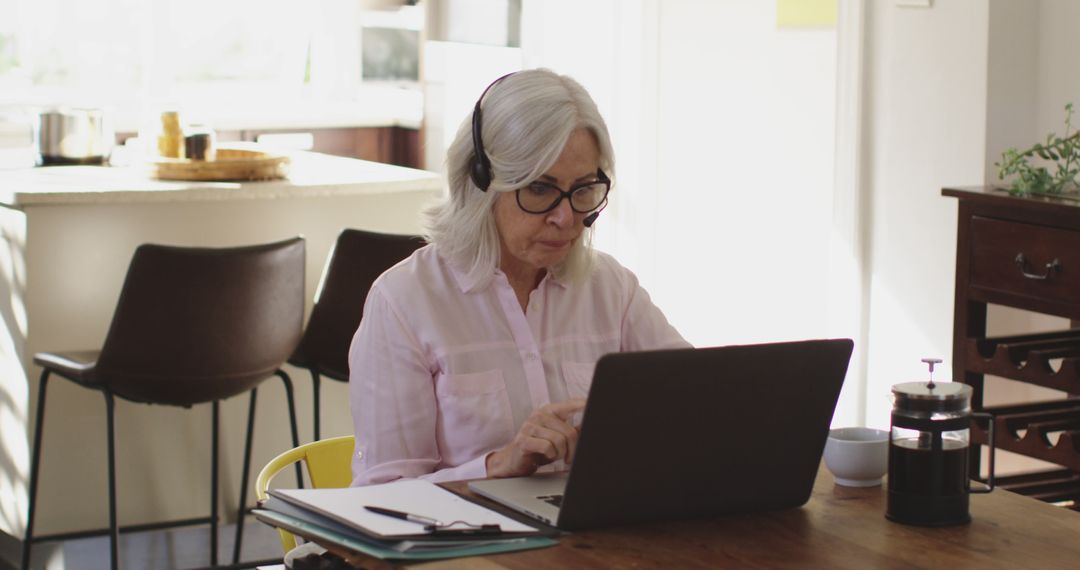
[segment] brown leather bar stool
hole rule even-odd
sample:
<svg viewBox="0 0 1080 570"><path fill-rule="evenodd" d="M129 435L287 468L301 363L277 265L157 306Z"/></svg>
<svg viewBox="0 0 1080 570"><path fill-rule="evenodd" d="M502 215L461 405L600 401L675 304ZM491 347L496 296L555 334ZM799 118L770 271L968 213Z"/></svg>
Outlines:
<svg viewBox="0 0 1080 570"><path fill-rule="evenodd" d="M372 284L384 271L407 257L426 242L419 236L378 233L346 228L340 233L328 260L311 314L299 345L287 362L296 366L308 369L313 379L314 441L320 441L320 376L326 376L335 380L347 382L349 377L348 351L351 340L361 320L365 299ZM238 563L245 521L243 517L238 517L232 563ZM297 477L299 482L301 475L297 464ZM240 496L245 501L246 493Z"/></svg>
<svg viewBox="0 0 1080 570"><path fill-rule="evenodd" d="M31 543L60 537L33 537L47 382L53 374L103 393L107 408L109 524L111 567L118 568L118 536L120 531L211 523L210 565L217 565L218 491L218 421L220 400L251 391L241 495L246 495L257 386L275 374L285 383L294 446L298 445L292 386L288 375L280 369L297 345L301 335L304 309L305 243L301 237L271 244L229 248L205 248L140 245L134 254L104 343L100 351L37 353L33 362L43 367L39 387L29 494L29 511L22 555L22 569L29 568ZM114 396L135 402L186 407L212 401L211 516L120 529L117 524L114 429ZM82 535L104 534L95 530Z"/></svg>
<svg viewBox="0 0 1080 570"><path fill-rule="evenodd" d="M288 362L298 367L306 368L310 371L313 383L314 417L314 441L320 441L320 376L326 376L335 380L347 382L349 378L348 350L353 336L361 321L365 300L373 282L385 271L410 255L425 243L420 236L387 234L345 228L339 235L323 276L315 303L299 346Z"/></svg>

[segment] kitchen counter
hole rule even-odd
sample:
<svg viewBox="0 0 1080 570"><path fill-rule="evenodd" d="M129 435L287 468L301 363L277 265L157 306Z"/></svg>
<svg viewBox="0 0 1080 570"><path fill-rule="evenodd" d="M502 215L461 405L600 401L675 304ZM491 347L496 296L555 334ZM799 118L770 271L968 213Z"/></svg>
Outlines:
<svg viewBox="0 0 1080 570"><path fill-rule="evenodd" d="M302 234L306 241L306 298L309 312L327 256L339 232L347 227L395 233L419 233L421 207L441 194L441 177L435 173L313 153L294 153L289 180L253 182L176 182L151 179L144 168L75 166L0 170L0 363L0 519L0 531L20 539L25 525L30 445L40 370L31 363L34 352L101 347L133 252L142 243L216 247L266 243ZM117 440L119 513L121 525L203 516L209 509L209 405L190 410L117 402ZM36 533L47 534L108 526L104 498L106 467L104 404L98 393L62 380L49 383ZM247 402L246 395L223 402L221 432L221 501L224 514L236 509ZM252 465L257 468L291 445L281 382L270 379L260 391ZM322 430L325 437L352 433L346 383L323 382ZM306 371L285 367L294 381L301 441L312 440L311 380Z"/></svg>
<svg viewBox="0 0 1080 570"><path fill-rule="evenodd" d="M32 206L55 204L107 204L220 200L260 200L285 198L342 196L432 189L438 186L438 174L380 163L305 152L290 153L291 165L289 179L255 182L215 182L158 180L151 177L150 168L142 166L103 167L97 166L65 166L0 170L0 205L21 209Z"/></svg>

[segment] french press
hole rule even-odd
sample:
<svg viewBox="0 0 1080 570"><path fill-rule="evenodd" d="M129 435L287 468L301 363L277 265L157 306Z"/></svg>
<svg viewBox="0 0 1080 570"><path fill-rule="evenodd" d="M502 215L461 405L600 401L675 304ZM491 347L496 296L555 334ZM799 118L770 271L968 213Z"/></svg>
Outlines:
<svg viewBox="0 0 1080 570"><path fill-rule="evenodd" d="M994 436L992 415L971 412L972 386L957 382L935 383L933 379L934 366L941 359L923 358L929 366L930 377L928 382L911 382L894 385L892 389L893 404L889 445L887 519L901 523L924 526L947 526L970 522L969 493L989 493L994 487ZM973 418L989 418L990 457L988 482L985 488L972 489L969 481L970 423Z"/></svg>

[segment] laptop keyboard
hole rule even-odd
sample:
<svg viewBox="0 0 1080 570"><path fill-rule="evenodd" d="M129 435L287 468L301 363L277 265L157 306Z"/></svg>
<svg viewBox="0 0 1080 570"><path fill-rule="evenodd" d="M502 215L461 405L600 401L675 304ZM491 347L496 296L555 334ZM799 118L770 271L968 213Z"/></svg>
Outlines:
<svg viewBox="0 0 1080 570"><path fill-rule="evenodd" d="M563 500L563 494L556 494L554 495L540 496L536 498L555 506L561 508Z"/></svg>

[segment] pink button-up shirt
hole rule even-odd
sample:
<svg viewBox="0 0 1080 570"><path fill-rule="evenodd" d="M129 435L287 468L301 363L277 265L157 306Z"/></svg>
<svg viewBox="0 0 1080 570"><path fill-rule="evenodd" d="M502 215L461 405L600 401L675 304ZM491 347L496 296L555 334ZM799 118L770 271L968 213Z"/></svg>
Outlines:
<svg viewBox="0 0 1080 570"><path fill-rule="evenodd" d="M468 283L466 275L437 254L437 247L429 244L382 275L372 287L366 301L363 318L350 347L350 401L357 443L353 461L353 485L373 484L410 476L436 481L486 478L485 456L507 444L533 410L546 404L587 396L595 364L602 355L613 352L689 346L655 306L634 275L608 255L597 252L590 277L581 284L566 283L548 274L532 293L524 313L505 275L500 271L479 283Z"/></svg>

